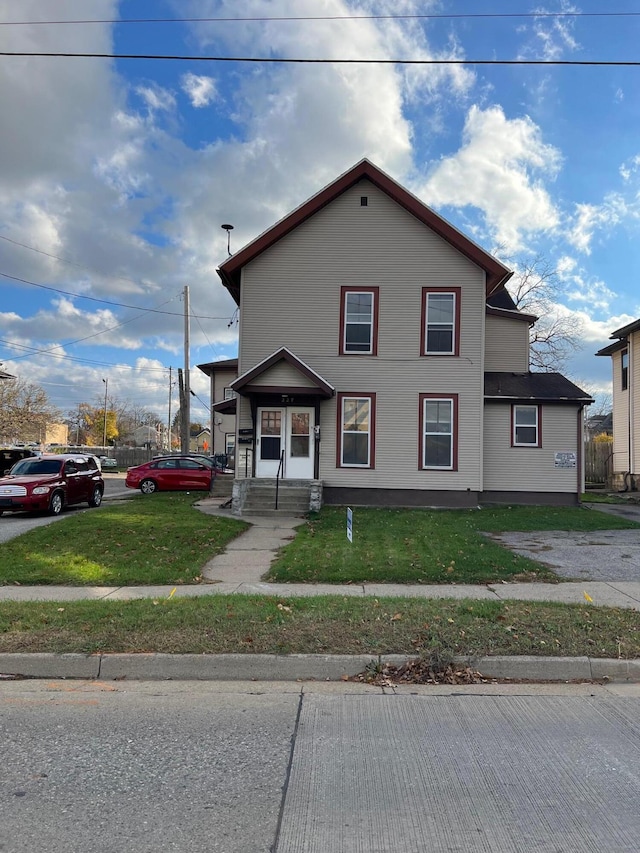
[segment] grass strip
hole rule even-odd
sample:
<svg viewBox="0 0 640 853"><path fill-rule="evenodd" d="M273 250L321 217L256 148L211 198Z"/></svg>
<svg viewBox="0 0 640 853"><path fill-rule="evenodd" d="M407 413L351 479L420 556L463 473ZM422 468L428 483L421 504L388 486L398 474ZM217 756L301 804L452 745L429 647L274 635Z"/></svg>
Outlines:
<svg viewBox="0 0 640 853"><path fill-rule="evenodd" d="M198 582L203 565L215 555L223 551L228 543L247 528L248 524L236 520L205 515L192 506L200 497L182 493L166 493L128 499L121 503L105 505L99 509L75 511L64 519L37 529L0 545L1 584L83 585L125 585L178 584Z"/></svg>
<svg viewBox="0 0 640 853"><path fill-rule="evenodd" d="M582 507L523 507L519 506L465 510L387 509L359 508L353 509L353 543L346 539L346 512L344 507L325 507L298 530L295 540L282 549L267 576L268 580L279 582L305 582L345 583L354 582L404 583L486 583L504 580L558 581L558 576L541 563L515 554L485 536L483 532L562 530L573 531L631 528L640 526L631 521Z"/></svg>
<svg viewBox="0 0 640 853"><path fill-rule="evenodd" d="M240 595L154 600L51 602L4 602L0 604L0 652L107 653L232 653L417 654L444 650L461 655L500 655L576 656L640 658L640 620L637 612L626 609L552 603L463 600L422 600L401 598L361 599L327 596L298 599Z"/></svg>

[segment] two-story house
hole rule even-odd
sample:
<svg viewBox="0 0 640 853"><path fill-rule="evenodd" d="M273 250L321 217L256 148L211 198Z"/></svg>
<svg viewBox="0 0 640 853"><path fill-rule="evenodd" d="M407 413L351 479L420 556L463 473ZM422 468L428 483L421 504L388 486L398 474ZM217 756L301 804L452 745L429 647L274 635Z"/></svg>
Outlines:
<svg viewBox="0 0 640 853"><path fill-rule="evenodd" d="M576 504L583 487L583 409L592 399L559 373L529 373L529 328L536 318L519 312L504 286L512 272L370 162L364 159L224 262L217 273L240 308L238 376L230 385L236 393L238 439L251 448L251 463L234 483L234 510L240 513L252 482L281 478L310 484L311 503L416 506L474 506L481 502Z"/></svg>
<svg viewBox="0 0 640 853"><path fill-rule="evenodd" d="M634 491L640 488L640 374L636 375L640 361L640 319L612 332L610 338L616 342L596 352L596 356L610 356L612 361L613 385L613 446L611 486L621 490Z"/></svg>
<svg viewBox="0 0 640 853"><path fill-rule="evenodd" d="M198 368L210 378L210 400L217 404L217 408L212 408L210 428L211 441L210 454L215 455L224 455L233 459L235 455L236 427L236 394L231 387L231 383L238 377L238 359L225 359L198 365Z"/></svg>

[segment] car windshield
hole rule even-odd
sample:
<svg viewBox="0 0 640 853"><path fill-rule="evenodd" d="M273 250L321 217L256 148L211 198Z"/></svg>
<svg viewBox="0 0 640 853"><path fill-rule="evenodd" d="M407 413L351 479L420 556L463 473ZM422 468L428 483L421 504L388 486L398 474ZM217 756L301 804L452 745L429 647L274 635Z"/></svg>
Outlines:
<svg viewBox="0 0 640 853"><path fill-rule="evenodd" d="M62 460L48 459L36 459L24 459L14 465L10 473L13 475L28 475L51 474L55 474L59 473L62 465Z"/></svg>

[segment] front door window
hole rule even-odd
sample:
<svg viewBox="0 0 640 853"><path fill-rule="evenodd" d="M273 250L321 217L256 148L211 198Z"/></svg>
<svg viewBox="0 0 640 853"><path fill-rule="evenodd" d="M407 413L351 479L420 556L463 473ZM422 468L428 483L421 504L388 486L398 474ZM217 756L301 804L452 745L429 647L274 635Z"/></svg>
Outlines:
<svg viewBox="0 0 640 853"><path fill-rule="evenodd" d="M290 454L292 458L307 458L310 454L310 412L292 412L290 420Z"/></svg>
<svg viewBox="0 0 640 853"><path fill-rule="evenodd" d="M261 414L260 433L261 437L260 444L260 460L279 460L281 453L281 440L282 412L279 410L262 410Z"/></svg>

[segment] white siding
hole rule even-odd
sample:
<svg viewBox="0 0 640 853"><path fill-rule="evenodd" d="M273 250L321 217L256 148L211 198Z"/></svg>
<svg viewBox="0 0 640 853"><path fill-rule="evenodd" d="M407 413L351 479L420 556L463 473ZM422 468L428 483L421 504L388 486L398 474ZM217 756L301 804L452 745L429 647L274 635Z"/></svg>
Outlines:
<svg viewBox="0 0 640 853"><path fill-rule="evenodd" d="M581 472L579 468L554 468L555 452L575 452L578 466L583 455L578 445L578 406L542 405L542 448L511 447L511 406L507 404L487 404L485 408L485 429L484 433L485 467L484 489L488 491L515 491L576 493L581 490Z"/></svg>
<svg viewBox="0 0 640 853"><path fill-rule="evenodd" d="M630 337L629 380L629 385L632 395L632 432L633 462L632 473L640 475L640 332L635 331Z"/></svg>
<svg viewBox="0 0 640 853"><path fill-rule="evenodd" d="M328 486L380 488L481 490L482 486L482 459L485 292L485 276L483 271L367 181L360 182L245 267L242 276L240 375L284 345L333 385L338 392L377 393L376 470L336 469L336 399L324 401L321 410L320 476ZM459 470L455 472L428 472L418 469L418 397L420 393L459 394ZM420 357L421 296L423 287L461 287L460 357ZM340 286L379 286L379 319L378 356L339 356ZM249 407L241 406L243 426L250 426L245 417ZM361 206L360 197L368 196L368 206Z"/></svg>
<svg viewBox="0 0 640 853"><path fill-rule="evenodd" d="M485 363L485 371L503 371L521 373L529 371L529 326L527 322L488 314L486 318Z"/></svg>
<svg viewBox="0 0 640 853"><path fill-rule="evenodd" d="M213 419L212 453L216 454L226 453L225 439L227 433L235 433L236 425L236 416L214 412ZM224 399L224 391L237 376L237 370L226 368L216 368L213 377L213 401L218 402Z"/></svg>

